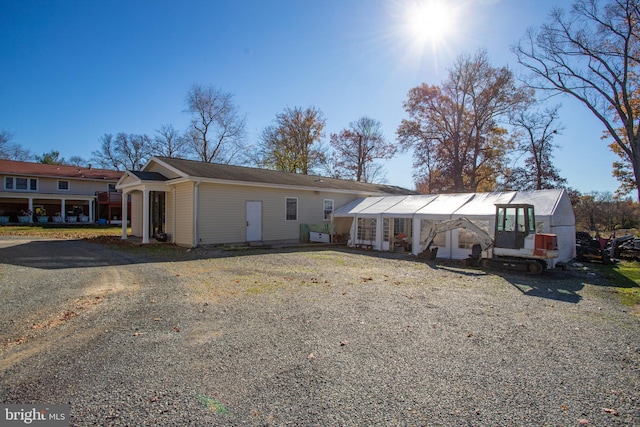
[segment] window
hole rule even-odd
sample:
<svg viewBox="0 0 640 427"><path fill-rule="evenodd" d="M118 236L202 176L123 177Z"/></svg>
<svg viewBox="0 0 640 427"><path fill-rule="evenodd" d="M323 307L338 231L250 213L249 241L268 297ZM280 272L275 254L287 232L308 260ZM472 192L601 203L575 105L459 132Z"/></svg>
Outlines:
<svg viewBox="0 0 640 427"><path fill-rule="evenodd" d="M472 249L472 245L479 243L474 233L466 229L458 229L458 248L463 249ZM472 221L472 223L490 235L489 230L489 221L482 221L478 220L476 221Z"/></svg>
<svg viewBox="0 0 640 427"><path fill-rule="evenodd" d="M38 187L38 180L33 178L13 177L5 177L5 190L33 191L37 191Z"/></svg>
<svg viewBox="0 0 640 427"><path fill-rule="evenodd" d="M28 188L28 179L26 178L15 178L15 188L18 190L27 190Z"/></svg>
<svg viewBox="0 0 640 427"><path fill-rule="evenodd" d="M286 220L289 221L297 221L298 217L298 199L296 198L291 198L287 197L285 200Z"/></svg>
<svg viewBox="0 0 640 427"><path fill-rule="evenodd" d="M384 218L383 219L383 241L387 242L388 240L389 242L390 234L390 218L386 217Z"/></svg>
<svg viewBox="0 0 640 427"><path fill-rule="evenodd" d="M372 242L376 240L376 218L358 218L357 227L357 239L360 241L368 241Z"/></svg>
<svg viewBox="0 0 640 427"><path fill-rule="evenodd" d="M331 220L331 215L333 214L334 206L334 201L331 199L325 199L323 202L323 218L326 222L327 221Z"/></svg>
<svg viewBox="0 0 640 427"><path fill-rule="evenodd" d="M421 219L420 227L420 242L424 243L429 233L432 228L442 221L437 220L425 219ZM446 232L440 232L434 238L431 247L446 247Z"/></svg>
<svg viewBox="0 0 640 427"><path fill-rule="evenodd" d="M70 185L69 181L58 180L58 190L63 191L69 191L70 187Z"/></svg>

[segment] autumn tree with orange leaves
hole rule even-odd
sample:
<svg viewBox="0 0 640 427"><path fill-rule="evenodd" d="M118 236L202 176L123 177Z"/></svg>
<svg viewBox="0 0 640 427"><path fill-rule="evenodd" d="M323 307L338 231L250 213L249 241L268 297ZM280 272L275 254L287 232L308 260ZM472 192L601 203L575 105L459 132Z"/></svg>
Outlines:
<svg viewBox="0 0 640 427"><path fill-rule="evenodd" d="M509 149L513 146L507 131L501 124L510 113L523 107L532 100L532 93L517 85L513 74L507 67L491 67L486 51L480 50L474 55L461 55L449 71L448 79L439 86L423 84L410 90L403 106L410 118L402 120L397 132L398 141L403 149L413 148L416 186L423 193L492 191L496 188L505 168Z"/></svg>

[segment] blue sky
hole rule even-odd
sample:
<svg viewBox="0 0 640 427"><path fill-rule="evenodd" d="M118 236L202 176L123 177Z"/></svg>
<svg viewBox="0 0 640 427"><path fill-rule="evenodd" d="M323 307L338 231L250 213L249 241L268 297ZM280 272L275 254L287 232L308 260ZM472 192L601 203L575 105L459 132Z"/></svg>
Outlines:
<svg viewBox="0 0 640 427"><path fill-rule="evenodd" d="M396 128L406 115L401 107L409 89L422 83L439 84L456 57L485 47L494 66L509 65L516 73L520 72L510 48L528 29L544 23L553 6L569 7L570 0L450 0L446 3L457 10L455 29L438 40L419 45L408 27L407 10L417 0L338 0L130 1L67 0L61 1L0 0L0 128L15 133L14 141L38 155L56 149L63 157L80 156L89 160L103 133L152 133L165 123L184 130L188 122L184 100L188 88L194 83L215 86L234 95L235 102L246 117L248 143L257 143L259 133L286 107L318 107L327 119L326 134L336 133L365 114L382 122L387 139L394 141ZM584 107L567 98L554 98L553 103L563 102L560 117L565 129L554 141L560 145L554 161L569 185L583 192L616 190L618 181L611 177L611 163L616 160L600 137L603 128ZM385 163L387 183L413 189L412 156L408 153Z"/></svg>

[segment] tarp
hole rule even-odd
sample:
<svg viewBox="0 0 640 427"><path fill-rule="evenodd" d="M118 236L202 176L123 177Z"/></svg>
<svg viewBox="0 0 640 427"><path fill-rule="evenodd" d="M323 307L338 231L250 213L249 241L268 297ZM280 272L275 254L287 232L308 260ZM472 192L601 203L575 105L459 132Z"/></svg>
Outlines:
<svg viewBox="0 0 640 427"><path fill-rule="evenodd" d="M437 198L425 206L417 210L415 214L418 216L432 216L430 217L442 216L449 217L470 200L474 197L474 193L466 193L464 194L442 194L437 196Z"/></svg>
<svg viewBox="0 0 640 427"><path fill-rule="evenodd" d="M511 202L516 195L516 192L498 192L494 193L478 193L473 196L473 198L456 210L452 215L455 218L463 217L467 216L471 217L484 216L494 219L496 210L495 204L506 204Z"/></svg>
<svg viewBox="0 0 640 427"><path fill-rule="evenodd" d="M396 204L384 211L384 216L407 217L411 217L416 212L438 198L438 195L422 195L418 196L408 196Z"/></svg>
<svg viewBox="0 0 640 427"><path fill-rule="evenodd" d="M368 197L366 198L360 198L356 199L345 205L334 210L333 217L353 217L363 210L377 203L383 199L383 197Z"/></svg>
<svg viewBox="0 0 640 427"><path fill-rule="evenodd" d="M399 203L408 196L386 196L376 203L365 208L361 210L358 214L359 217L364 216L377 216L384 213L388 210L394 206Z"/></svg>

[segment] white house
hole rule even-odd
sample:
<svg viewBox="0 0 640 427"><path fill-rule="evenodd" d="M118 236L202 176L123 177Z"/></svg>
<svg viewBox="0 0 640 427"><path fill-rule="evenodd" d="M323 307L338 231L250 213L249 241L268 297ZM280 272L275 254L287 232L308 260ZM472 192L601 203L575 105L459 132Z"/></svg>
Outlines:
<svg viewBox="0 0 640 427"><path fill-rule="evenodd" d="M127 171L116 186L126 196L131 196L131 234L142 238L142 243L148 243L152 237L166 234L169 241L178 245L192 247L201 245L253 242L300 241L303 225L326 226L327 231L339 234L348 232L350 224L332 223L332 215L335 209L359 198L416 193L409 190L394 186L356 182L311 175L307 175L165 157L152 157L141 171ZM127 239L127 230L123 224L122 238Z"/></svg>

